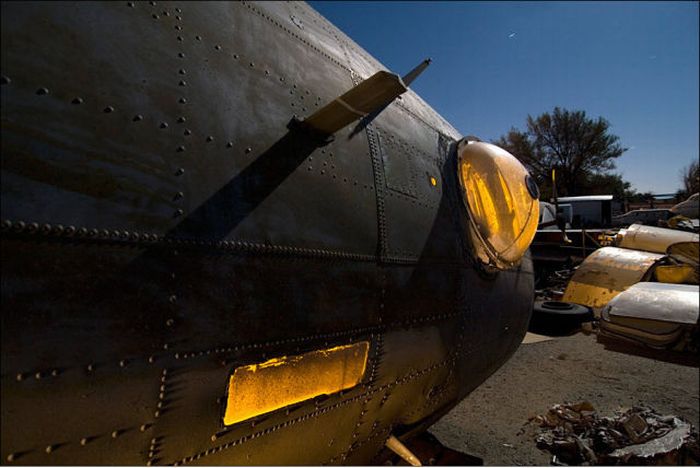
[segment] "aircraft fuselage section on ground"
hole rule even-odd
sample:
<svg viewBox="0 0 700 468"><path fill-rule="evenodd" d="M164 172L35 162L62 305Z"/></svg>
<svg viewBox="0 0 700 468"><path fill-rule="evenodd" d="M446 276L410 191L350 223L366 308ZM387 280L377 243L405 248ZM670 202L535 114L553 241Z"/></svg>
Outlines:
<svg viewBox="0 0 700 468"><path fill-rule="evenodd" d="M404 437L428 427L495 371L518 347L529 321L533 290L531 261L526 256L518 268L491 274L480 270L473 259L457 174L456 145L461 135L410 90L357 133L353 124L337 132L331 142L318 142L289 124L295 116L302 119L384 67L305 3L100 2L2 3L2 458L12 464L364 464L373 462L391 434ZM225 426L234 370L282 357L305 355L368 343L357 385L301 401Z"/></svg>

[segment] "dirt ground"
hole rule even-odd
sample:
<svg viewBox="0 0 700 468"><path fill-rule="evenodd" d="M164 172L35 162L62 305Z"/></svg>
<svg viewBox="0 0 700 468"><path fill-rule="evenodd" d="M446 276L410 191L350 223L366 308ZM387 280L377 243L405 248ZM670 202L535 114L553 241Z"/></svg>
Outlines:
<svg viewBox="0 0 700 468"><path fill-rule="evenodd" d="M485 465L550 465L551 455L537 448L533 438L538 428L533 424L528 424L528 418L538 414L544 414L553 404L586 400L592 403L601 416L611 416L615 410L644 404L663 414L674 414L692 422L696 431L700 425L699 369L606 350L593 335L578 334L571 336L522 345L507 363L449 413L429 429L447 447L483 458Z"/></svg>

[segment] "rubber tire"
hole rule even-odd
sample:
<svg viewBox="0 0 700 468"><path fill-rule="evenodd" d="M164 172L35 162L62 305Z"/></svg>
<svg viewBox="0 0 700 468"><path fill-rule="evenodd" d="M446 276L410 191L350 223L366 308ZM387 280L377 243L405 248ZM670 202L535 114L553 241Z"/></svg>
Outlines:
<svg viewBox="0 0 700 468"><path fill-rule="evenodd" d="M567 302L553 301L534 301L532 318L530 324L530 329L534 331L541 331L549 333L565 333L580 328L581 323L593 320L593 314L591 308L581 305Z"/></svg>

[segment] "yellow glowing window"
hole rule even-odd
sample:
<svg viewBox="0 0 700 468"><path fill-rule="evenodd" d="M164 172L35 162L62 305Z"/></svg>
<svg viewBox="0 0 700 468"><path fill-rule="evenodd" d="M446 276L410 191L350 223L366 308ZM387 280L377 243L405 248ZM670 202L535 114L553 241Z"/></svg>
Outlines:
<svg viewBox="0 0 700 468"><path fill-rule="evenodd" d="M361 380L364 374L368 357L369 343L365 341L349 345L339 346L324 350L318 350L295 356L274 358L262 363L237 367L229 380L227 402L224 417L224 424L229 425L322 395L331 394L356 386Z"/></svg>
<svg viewBox="0 0 700 468"><path fill-rule="evenodd" d="M465 202L469 211L470 229L477 256L485 263L501 268L511 267L519 261L529 246L535 234L539 217L539 195L536 185L525 168L516 158L506 151L492 144L474 141L463 141L459 148L459 179L464 190Z"/></svg>

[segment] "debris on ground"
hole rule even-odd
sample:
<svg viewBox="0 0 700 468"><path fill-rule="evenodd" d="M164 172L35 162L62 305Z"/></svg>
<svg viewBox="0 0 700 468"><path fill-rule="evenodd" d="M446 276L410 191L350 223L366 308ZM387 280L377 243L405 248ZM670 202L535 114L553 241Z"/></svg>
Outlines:
<svg viewBox="0 0 700 468"><path fill-rule="evenodd" d="M535 292L536 300L553 301L560 300L563 296L569 281L573 275L577 267L572 267L544 273L544 277L539 285L539 287Z"/></svg>
<svg viewBox="0 0 700 468"><path fill-rule="evenodd" d="M619 411L612 417L599 417L590 402L581 402L574 404L558 404L550 408L546 414L533 417L529 420L539 425L542 429L536 438L537 447L553 454L552 464L561 466L570 465L673 465L696 464L700 461L700 450L697 433L693 431L692 425L680 418L672 415L664 416L647 407L634 407L625 411Z"/></svg>

